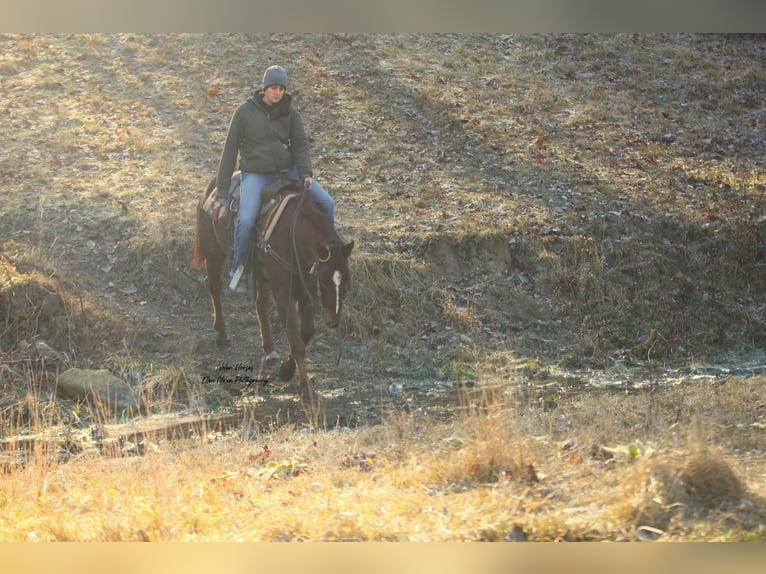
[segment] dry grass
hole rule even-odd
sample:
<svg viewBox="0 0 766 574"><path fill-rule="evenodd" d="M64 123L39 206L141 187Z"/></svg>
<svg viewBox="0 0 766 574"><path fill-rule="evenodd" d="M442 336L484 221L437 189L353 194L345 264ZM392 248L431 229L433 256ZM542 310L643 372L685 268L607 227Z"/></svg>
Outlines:
<svg viewBox="0 0 766 574"><path fill-rule="evenodd" d="M0 107L0 169L4 206L0 216L0 368L2 432L84 432L101 415L53 399L56 373L67 366L106 368L141 388L155 413L227 405L224 391L198 382L219 361L259 361L251 306L231 298L224 301L236 346L228 355L214 351L204 280L191 266L195 200L215 170L228 120L275 54L291 69L291 83L312 139L317 176L336 198L339 231L357 244L352 261L353 288L340 332L346 344L342 369L327 368L336 340L320 329L310 351L311 368L326 395L436 380L477 391L443 407L462 416L436 420L402 396L361 407L349 398L348 408L375 410L377 426L307 432L295 408L287 406L282 429L268 427L254 445L220 435L181 444L157 444L142 456L108 460L76 448L65 464L46 451L0 480L0 540L88 540L496 540L763 539L763 380L731 378L714 387L693 379L664 393L586 393L562 397L546 377L566 370L657 368L699 362L760 360L766 336L763 101L766 86L761 39L747 36L689 35L245 35L22 34L1 36L0 87L8 97Z"/></svg>
<svg viewBox="0 0 766 574"><path fill-rule="evenodd" d="M734 531L753 529L762 519L763 499L749 497L746 487L727 460L717 452L711 452L707 447L700 446L685 455L659 457L634 470L627 478L624 491L625 500L624 507L617 510L624 512L624 519L632 520L637 532L654 538L690 518L694 521L712 511L718 515L712 521L717 527ZM708 533L690 534L691 539L707 540ZM743 536L742 531L734 536ZM744 534L745 538L753 535Z"/></svg>
<svg viewBox="0 0 766 574"><path fill-rule="evenodd" d="M756 449L740 450L754 431L745 420L732 430L725 421L735 406L722 407L708 391L692 387L661 392L660 400L671 410L691 403L695 411L708 413L706 443L683 435L686 424L654 424L650 431L622 422L642 409L640 397L628 397L610 407L611 428L592 430L588 418L606 411L596 395L586 395L550 410L517 406L492 392L477 390L463 396L464 414L448 424L418 414L389 416L384 424L351 431L297 432L290 425L259 435L258 440L242 440L237 433L210 434L172 444L147 438L145 455L105 459L93 454L81 454L62 464L41 455L35 464L12 470L0 482L0 538L9 541L44 540L164 540L169 541L242 540L451 541L466 540L697 540L763 540L766 509L762 480L763 462ZM764 402L763 381L730 380L729 392L741 399L754 393ZM706 444L720 443L725 435L728 449L741 452L737 460ZM600 440L611 431L611 441Z"/></svg>

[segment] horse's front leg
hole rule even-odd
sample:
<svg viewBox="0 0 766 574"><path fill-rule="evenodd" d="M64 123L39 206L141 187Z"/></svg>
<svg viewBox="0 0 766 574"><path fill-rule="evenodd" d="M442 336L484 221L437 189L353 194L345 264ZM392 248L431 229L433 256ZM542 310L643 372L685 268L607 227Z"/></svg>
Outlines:
<svg viewBox="0 0 766 574"><path fill-rule="evenodd" d="M311 389L305 364L305 345L302 334L301 317L298 303L293 300L287 300L286 296L282 295L277 302L278 311L287 336L290 351L289 355L282 364L280 368L280 378L285 381L291 380L297 368L299 376L299 388L301 399L305 401L316 402L317 397Z"/></svg>
<svg viewBox="0 0 766 574"><path fill-rule="evenodd" d="M315 332L315 310L312 301L305 297L300 299L298 306L298 311L300 315L301 335L304 346L308 346L308 344L312 338Z"/></svg>
<svg viewBox="0 0 766 574"><path fill-rule="evenodd" d="M299 388L301 400L314 406L318 401L319 397L313 390L309 381L305 361L305 353L306 347L314 332L314 323L313 308L310 301L302 297L300 301L291 306L293 328L289 329L291 355L297 369L299 378Z"/></svg>
<svg viewBox="0 0 766 574"><path fill-rule="evenodd" d="M292 303L287 294L281 291L272 291L273 298L276 305L280 323L284 327L296 321L288 318L289 315L288 308ZM287 358L280 364L279 375L280 380L287 382L293 378L295 371L295 363L291 355L288 354ZM288 333L288 346L291 340L289 332Z"/></svg>
<svg viewBox="0 0 766 574"><path fill-rule="evenodd" d="M301 400L312 405L318 403L320 397L313 389L308 378L305 362L305 355L298 357L293 357L299 374L299 389Z"/></svg>
<svg viewBox="0 0 766 574"><path fill-rule="evenodd" d="M275 346L269 316L269 309L271 293L271 289L269 284L264 280L260 280L257 285L255 306L259 324L262 348L266 356L270 355L274 352Z"/></svg>

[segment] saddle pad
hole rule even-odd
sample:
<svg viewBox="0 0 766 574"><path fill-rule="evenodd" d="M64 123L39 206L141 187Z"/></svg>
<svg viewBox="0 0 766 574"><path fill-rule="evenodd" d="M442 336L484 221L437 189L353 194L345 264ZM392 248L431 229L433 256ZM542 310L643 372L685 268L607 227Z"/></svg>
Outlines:
<svg viewBox="0 0 766 574"><path fill-rule="evenodd" d="M238 204L240 192L240 185L241 181L240 174L241 172L237 169L232 176L230 189L228 194L229 202L221 201L218 197L218 187L214 188L204 202L202 207L203 211L207 212L213 221L217 223L221 219L227 216L229 209L227 203L232 202Z"/></svg>
<svg viewBox="0 0 766 574"><path fill-rule="evenodd" d="M217 197L218 190L217 188L212 191L203 204L202 208L216 224L222 218L226 216L228 212L227 206Z"/></svg>

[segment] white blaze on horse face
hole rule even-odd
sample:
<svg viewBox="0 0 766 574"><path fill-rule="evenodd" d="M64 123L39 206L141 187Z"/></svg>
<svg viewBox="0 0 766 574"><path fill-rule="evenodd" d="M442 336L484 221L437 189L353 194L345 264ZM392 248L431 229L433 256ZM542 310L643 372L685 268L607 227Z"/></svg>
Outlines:
<svg viewBox="0 0 766 574"><path fill-rule="evenodd" d="M340 310L340 285L341 287L342 276L339 270L336 270L333 274L333 282L336 288L336 316Z"/></svg>

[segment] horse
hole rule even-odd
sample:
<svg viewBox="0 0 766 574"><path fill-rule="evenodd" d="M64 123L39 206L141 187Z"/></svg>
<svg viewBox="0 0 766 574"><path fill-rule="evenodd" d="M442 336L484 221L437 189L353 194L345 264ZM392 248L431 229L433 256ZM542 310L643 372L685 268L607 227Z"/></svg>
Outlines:
<svg viewBox="0 0 766 574"><path fill-rule="evenodd" d="M268 357L274 355L275 347L269 316L270 301L274 300L280 321L288 339L289 353L280 366L280 379L290 381L298 370L300 398L314 403L317 397L310 385L305 364L305 350L315 331L315 313L321 307L326 325L333 330L339 325L345 300L351 281L348 261L354 247L354 241L346 243L340 238L325 212L317 206L298 182L288 181L262 193L262 203L267 211L271 205L270 218L262 225L264 233L251 242L250 254L253 260L250 266L251 285L255 282L255 304L263 353ZM213 309L213 321L219 347L229 345L221 304L221 277L231 242L232 217L224 218L223 223L214 220L204 208L207 199L215 187L214 179L198 203L197 216L198 227L194 261L197 267L204 265L207 273L210 298Z"/></svg>

